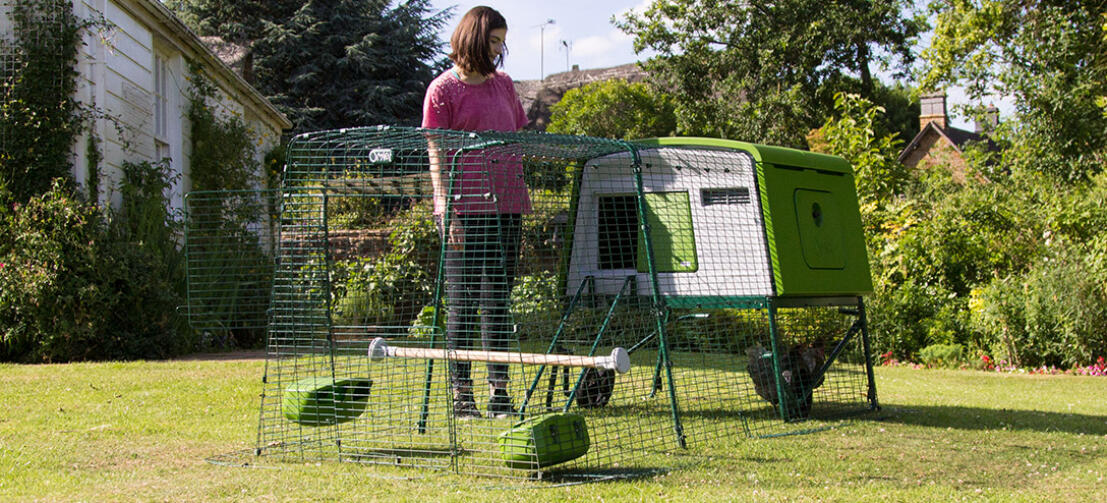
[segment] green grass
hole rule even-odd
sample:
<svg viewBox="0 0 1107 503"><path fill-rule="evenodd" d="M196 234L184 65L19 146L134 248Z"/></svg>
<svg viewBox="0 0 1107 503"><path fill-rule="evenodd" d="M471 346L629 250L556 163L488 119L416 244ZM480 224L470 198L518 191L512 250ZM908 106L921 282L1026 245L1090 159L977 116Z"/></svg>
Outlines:
<svg viewBox="0 0 1107 503"><path fill-rule="evenodd" d="M976 372L877 368L877 383L884 411L812 434L739 441L712 449L713 458L671 457L681 468L653 478L553 488L532 484L502 483L498 480L346 464L284 464L275 469L225 467L208 464L203 459L254 446L262 360L141 362L27 366L0 365L0 501L300 501L629 500L720 501L724 500L861 501L1103 501L1107 494L1107 380L1096 377L1014 375Z"/></svg>

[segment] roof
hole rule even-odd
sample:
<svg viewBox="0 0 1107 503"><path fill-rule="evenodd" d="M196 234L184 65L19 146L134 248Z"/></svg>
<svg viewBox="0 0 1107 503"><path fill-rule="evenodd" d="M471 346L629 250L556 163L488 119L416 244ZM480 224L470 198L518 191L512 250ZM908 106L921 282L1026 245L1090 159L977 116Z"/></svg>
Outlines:
<svg viewBox="0 0 1107 503"><path fill-rule="evenodd" d="M177 40L182 43L195 58L214 73L211 77L221 80L238 92L253 104L255 108L270 119L280 124L283 129L290 129L292 125L288 118L243 78L215 55L201 40L198 36L158 0L129 0L129 2L120 2L120 8L129 9L132 5L141 9L159 23L178 36Z"/></svg>
<svg viewBox="0 0 1107 503"><path fill-rule="evenodd" d="M971 142L985 142L987 150L994 150L998 148L992 140L981 134L952 127L943 128L938 126L935 122L929 122L926 126L921 129L902 151L898 158L898 162L904 162L909 154L918 148L924 137L928 134L936 134L947 139L957 152L961 153L965 145Z"/></svg>
<svg viewBox="0 0 1107 503"><path fill-rule="evenodd" d="M622 79L632 83L644 80L647 75L635 62L612 67L582 70L576 69L549 75L543 80L515 81L515 89L530 121L526 129L533 130L545 130L550 118L550 107L560 101L564 94L571 89L582 87L590 83L618 79Z"/></svg>
<svg viewBox="0 0 1107 503"><path fill-rule="evenodd" d="M681 146L692 146L721 148L745 151L751 154L756 162L760 162L785 166L818 170L847 174L852 174L852 166L842 157L782 147L756 144L732 140L697 137L671 137L635 140L631 143L642 147Z"/></svg>

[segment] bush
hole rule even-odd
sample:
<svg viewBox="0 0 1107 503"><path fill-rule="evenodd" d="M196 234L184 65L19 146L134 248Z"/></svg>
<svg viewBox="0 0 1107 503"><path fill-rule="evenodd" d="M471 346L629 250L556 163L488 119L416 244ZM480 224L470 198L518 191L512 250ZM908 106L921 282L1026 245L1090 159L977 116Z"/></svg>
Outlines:
<svg viewBox="0 0 1107 503"><path fill-rule="evenodd" d="M380 257L356 259L332 264L333 284L338 285L333 293L336 306L336 323L362 325L408 325L417 317L421 309L433 299L436 278L434 272L441 242L438 231L432 218L430 204L418 204L397 216L390 224L392 231L388 239L388 251Z"/></svg>
<svg viewBox="0 0 1107 503"><path fill-rule="evenodd" d="M436 335L432 327L438 327L438 337L444 337L446 330L446 312L439 314L437 308L431 304L423 307L407 332L409 336L415 338L428 338Z"/></svg>
<svg viewBox="0 0 1107 503"><path fill-rule="evenodd" d="M957 344L935 344L926 347L919 351L919 360L925 365L932 367L955 368L959 367L964 361L964 346Z"/></svg>
<svg viewBox="0 0 1107 503"><path fill-rule="evenodd" d="M671 135L677 128L674 102L671 96L651 89L644 83L628 83L624 80L615 79L590 84L567 91L561 100L551 107L551 118L547 130L552 133L571 134L582 134L610 138L645 138Z"/></svg>
<svg viewBox="0 0 1107 503"><path fill-rule="evenodd" d="M0 360L30 362L60 362L78 360L165 358L193 349L195 341L175 309L182 304L183 283L178 251L156 237L170 235L165 228L168 221L161 221L161 227L138 224L137 208L147 206L136 199L153 194L148 190L166 182L165 176L149 175L143 180L129 179L122 191L132 200L109 222L98 207L82 203L58 180L47 193L32 198L25 204L14 203L8 194L0 194L0 331Z"/></svg>
<svg viewBox="0 0 1107 503"><path fill-rule="evenodd" d="M1088 256L1066 246L1058 246L1057 254L1045 258L1024 275L1014 275L993 281L973 295L972 323L984 335L983 348L1000 359L1010 361L1020 367L1059 366L1069 367L1090 363L1107 348L1107 277L1100 268L1089 267Z"/></svg>
<svg viewBox="0 0 1107 503"><path fill-rule="evenodd" d="M895 357L904 360L916 359L920 350L929 345L940 344L964 343L969 337L967 309L965 299L939 286L922 284L910 279L897 287L881 290L868 305L868 309L874 353L892 352Z"/></svg>

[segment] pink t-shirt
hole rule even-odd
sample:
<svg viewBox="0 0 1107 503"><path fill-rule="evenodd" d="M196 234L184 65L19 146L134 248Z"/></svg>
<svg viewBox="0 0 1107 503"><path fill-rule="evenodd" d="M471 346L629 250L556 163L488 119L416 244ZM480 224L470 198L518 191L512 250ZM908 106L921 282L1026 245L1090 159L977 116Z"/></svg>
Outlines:
<svg viewBox="0 0 1107 503"><path fill-rule="evenodd" d="M489 80L477 85L467 84L458 79L451 69L438 76L428 87L424 99L422 127L429 128L479 132L484 131L512 132L522 129L528 122L511 79L506 73L497 71ZM531 213L531 203L524 180L521 163L512 156L488 151L464 154L460 179L455 178L454 195L461 195L452 205L460 213ZM443 213L442 202L435 200L435 213ZM447 153L446 159L452 159L452 154Z"/></svg>

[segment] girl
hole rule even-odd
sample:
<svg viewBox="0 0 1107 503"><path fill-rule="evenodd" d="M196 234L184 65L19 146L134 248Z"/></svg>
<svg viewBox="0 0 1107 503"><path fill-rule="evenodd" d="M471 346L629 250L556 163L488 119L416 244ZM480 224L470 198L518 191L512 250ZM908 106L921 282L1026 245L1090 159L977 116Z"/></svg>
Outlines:
<svg viewBox="0 0 1107 503"><path fill-rule="evenodd" d="M455 168L445 267L447 287L447 346L451 349L469 349L479 337L484 350L505 350L513 334L508 302L515 277L522 215L532 210L519 161L487 151L463 154L460 168ZM453 67L436 78L428 87L424 100L422 127L427 128L472 131L518 131L528 122L510 77L497 69L503 62L507 29L506 21L500 13L489 7L478 6L465 13L450 39ZM455 416L462 418L481 417L475 402L469 362L450 361ZM490 395L487 411L492 417L509 417L516 414L508 390L508 365L489 363L488 368ZM447 206L446 196L450 190L441 169L452 153L441 151L431 137L428 144L436 217L443 219Z"/></svg>

